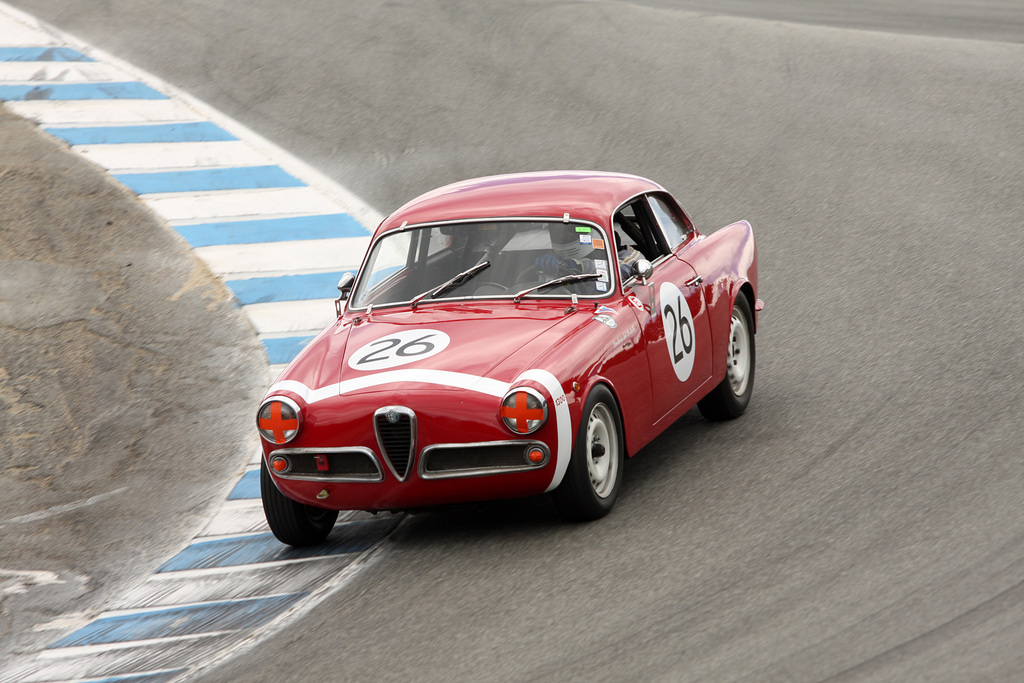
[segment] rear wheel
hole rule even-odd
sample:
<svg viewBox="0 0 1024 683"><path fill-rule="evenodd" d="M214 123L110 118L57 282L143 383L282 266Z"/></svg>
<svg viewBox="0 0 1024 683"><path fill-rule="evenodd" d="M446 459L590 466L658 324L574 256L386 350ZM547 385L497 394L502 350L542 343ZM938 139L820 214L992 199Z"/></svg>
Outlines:
<svg viewBox="0 0 1024 683"><path fill-rule="evenodd" d="M320 543L329 535L338 517L338 511L319 508L302 504L288 498L279 491L273 481L264 460L261 464L261 495L265 514L272 533L283 543L294 546L306 546Z"/></svg>
<svg viewBox="0 0 1024 683"><path fill-rule="evenodd" d="M586 402L572 455L564 479L554 493L554 500L559 511L564 518L580 521L594 520L604 516L612 509L617 498L621 482L624 454L624 442L620 414L611 392L605 386L598 386L591 391Z"/></svg>
<svg viewBox="0 0 1024 683"><path fill-rule="evenodd" d="M755 348L752 313L746 296L739 294L732 310L730 330L726 357L727 365L726 376L721 383L699 402L698 407L706 419L718 421L739 417L744 411L749 403L753 387L755 364Z"/></svg>

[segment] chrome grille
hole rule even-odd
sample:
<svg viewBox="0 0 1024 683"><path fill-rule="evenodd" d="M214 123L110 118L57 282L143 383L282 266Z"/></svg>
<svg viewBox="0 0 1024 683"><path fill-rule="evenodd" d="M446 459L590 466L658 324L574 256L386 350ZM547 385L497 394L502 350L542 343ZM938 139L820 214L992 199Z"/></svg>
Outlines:
<svg viewBox="0 0 1024 683"><path fill-rule="evenodd" d="M427 446L421 455L420 474L425 479L474 476L522 471L544 467L549 459L549 451L542 442L505 441L462 444L450 444ZM538 463L531 462L528 457L529 451L536 448L541 450L545 455L544 460Z"/></svg>
<svg viewBox="0 0 1024 683"><path fill-rule="evenodd" d="M416 438L416 426L415 413L410 409L399 406L389 406L378 409L374 415L374 427L381 452L390 464L392 469L397 477L402 480L406 478L412 461Z"/></svg>
<svg viewBox="0 0 1024 683"><path fill-rule="evenodd" d="M505 446L472 449L462 448L440 448L430 451L429 456L425 461L423 469L427 472L436 472L483 468L520 466L524 464L525 459L522 446L517 444Z"/></svg>
<svg viewBox="0 0 1024 683"><path fill-rule="evenodd" d="M311 448L279 449L272 452L271 457L276 455L286 457L289 463L288 470L276 473L280 478L310 481L362 482L378 482L383 480L382 467L377 457L370 449L361 447L315 449ZM326 470L320 468L320 461L328 465Z"/></svg>
<svg viewBox="0 0 1024 683"><path fill-rule="evenodd" d="M293 456L290 473L297 475L330 476L363 476L370 477L379 474L376 466L372 460L362 453L348 451L350 452L326 453L305 453ZM317 464L317 455L319 455L326 459L327 469L322 471Z"/></svg>

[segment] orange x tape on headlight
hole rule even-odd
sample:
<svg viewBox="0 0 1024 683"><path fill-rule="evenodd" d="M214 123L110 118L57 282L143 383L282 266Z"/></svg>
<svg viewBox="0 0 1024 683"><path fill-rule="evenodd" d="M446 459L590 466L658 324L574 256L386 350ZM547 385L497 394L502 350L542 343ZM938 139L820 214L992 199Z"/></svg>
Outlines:
<svg viewBox="0 0 1024 683"><path fill-rule="evenodd" d="M500 412L501 417L506 426L515 434L530 434L539 429L546 421L548 414L547 403L543 396L535 390L523 387L513 389L506 394L502 401Z"/></svg>
<svg viewBox="0 0 1024 683"><path fill-rule="evenodd" d="M259 432L263 439L274 444L284 444L294 439L298 432L301 424L299 407L293 400L280 396L275 396L262 404L258 412L257 424Z"/></svg>

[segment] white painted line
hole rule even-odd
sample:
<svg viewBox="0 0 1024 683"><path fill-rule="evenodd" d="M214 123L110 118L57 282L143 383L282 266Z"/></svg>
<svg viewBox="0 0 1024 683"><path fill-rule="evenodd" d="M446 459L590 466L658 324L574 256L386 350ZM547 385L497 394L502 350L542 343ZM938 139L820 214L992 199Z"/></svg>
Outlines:
<svg viewBox="0 0 1024 683"><path fill-rule="evenodd" d="M335 554L252 563L210 568L167 571L152 575L147 581L157 581L172 580L182 578L197 578L251 571L256 569L276 567L285 567L349 557L360 553L340 553Z"/></svg>
<svg viewBox="0 0 1024 683"><path fill-rule="evenodd" d="M77 629L87 624L93 620L94 616L88 612L78 612L62 615L53 619L49 622L35 625L32 629L33 632L41 632L53 630L61 631L64 630Z"/></svg>
<svg viewBox="0 0 1024 683"><path fill-rule="evenodd" d="M58 574L50 571L12 570L0 568L0 595L19 594L27 592L31 587L67 583L60 579Z"/></svg>
<svg viewBox="0 0 1024 683"><path fill-rule="evenodd" d="M141 607L109 610L101 612L95 619L102 619L156 613L186 608L204 607L228 603L252 603L252 597L219 600L199 601L192 601L159 608ZM276 592L261 595L259 599L284 598L291 597L293 593Z"/></svg>
<svg viewBox="0 0 1024 683"><path fill-rule="evenodd" d="M256 629L251 636L242 641L225 647L219 651L217 655L199 663L187 673L187 678L193 678L225 661L250 649L271 634L280 630L289 624L303 617L318 606L325 599L345 586L363 570L368 568L378 560L384 548L384 543L379 543L367 551L358 555L356 559L335 575L334 579L320 585L309 597L261 627Z"/></svg>
<svg viewBox="0 0 1024 683"><path fill-rule="evenodd" d="M123 124L195 122L205 120L198 112L183 103L172 100L75 100L63 101L31 100L27 101L7 101L4 106L16 114L45 126L74 125L118 125Z"/></svg>
<svg viewBox="0 0 1024 683"><path fill-rule="evenodd" d="M253 508L257 508L261 506L260 500L256 499L234 499L230 500L225 500L220 511L226 512L239 511L244 511ZM257 452L247 466L244 472L248 472L254 466L259 468L261 453Z"/></svg>
<svg viewBox="0 0 1024 683"><path fill-rule="evenodd" d="M369 237L359 237L256 244L222 245L196 248L194 252L205 261L212 271L228 279L245 274L296 274L306 272L326 272L358 267L369 242Z"/></svg>
<svg viewBox="0 0 1024 683"><path fill-rule="evenodd" d="M98 644L94 645L73 646L56 648L44 650L38 655L40 659L57 659L92 654L97 654L145 646L179 643L233 634L237 633L237 630L225 630L183 635L140 640Z"/></svg>
<svg viewBox="0 0 1024 683"><path fill-rule="evenodd" d="M203 533L195 537L194 542L220 541L246 537L247 536L257 536L270 533L270 530L265 519L261 506L258 510L254 510L252 516L251 523L247 525L228 529L225 533Z"/></svg>
<svg viewBox="0 0 1024 683"><path fill-rule="evenodd" d="M256 217L267 218L312 213L334 213L339 208L320 192L308 187L295 188L225 191L204 194L184 193L141 196L142 200L156 213L169 221L211 221L226 218Z"/></svg>
<svg viewBox="0 0 1024 683"><path fill-rule="evenodd" d="M264 528L254 531L244 531L215 535L197 535L193 540L193 544L202 543L210 541L239 540L261 537L270 533L269 527L264 523ZM259 499L246 499L253 500L259 502Z"/></svg>
<svg viewBox="0 0 1024 683"><path fill-rule="evenodd" d="M178 641L160 644L148 642L138 643L123 649L112 649L57 658L46 659L39 657L28 665L0 674L0 683L49 683L79 681L100 681L123 676L129 677L144 671L167 669L178 671L220 652L231 639L237 640L245 634L232 632L226 636L211 637L201 641Z"/></svg>
<svg viewBox="0 0 1024 683"><path fill-rule="evenodd" d="M79 509L96 503L119 494L127 490L127 486L101 494L96 495L84 500L53 507L49 509L12 518L3 523L0 523L0 528L14 524L29 523Z"/></svg>
<svg viewBox="0 0 1024 683"><path fill-rule="evenodd" d="M293 337L314 337L320 333L324 332L324 328L310 328L307 330L301 330L297 332L282 332L276 333L272 332L268 332L259 336L260 339L289 339Z"/></svg>
<svg viewBox="0 0 1024 683"><path fill-rule="evenodd" d="M132 679L139 680L155 679L158 680L173 680L169 678L163 679L158 677L164 676L165 677L180 671L178 667L155 670L133 672L130 677L124 678L124 683L131 683ZM110 677L105 676L79 680L75 683L102 683L109 680Z"/></svg>
<svg viewBox="0 0 1024 683"><path fill-rule="evenodd" d="M216 602L231 598L244 598L276 592L295 593L307 591L313 586L319 586L336 575L341 568L355 559L355 555L349 555L346 559L339 555L336 562L293 565L285 568L275 567L248 569L242 572L202 577L179 577L175 580L146 581L123 597L122 604L134 607L155 609L202 600Z"/></svg>
<svg viewBox="0 0 1024 683"><path fill-rule="evenodd" d="M312 328L304 330L276 333L268 333L260 334L259 336L261 340L268 340L284 338L303 337L314 337L321 333L325 328L322 327L318 328Z"/></svg>
<svg viewBox="0 0 1024 683"><path fill-rule="evenodd" d="M292 339L296 337L301 337L311 339L320 333L324 332L324 328L318 328L314 330L293 330L289 332L267 332L259 335L260 341L267 339ZM279 366L270 366L270 370L277 368L284 370L288 362Z"/></svg>
<svg viewBox="0 0 1024 683"><path fill-rule="evenodd" d="M200 534L195 537L194 542L217 541L269 533L270 529L266 521L261 499L229 500ZM337 522L344 522L358 513L352 511L342 511L339 515ZM245 503L244 507L231 505L235 503ZM255 467L260 467L258 462Z"/></svg>
<svg viewBox="0 0 1024 683"><path fill-rule="evenodd" d="M268 529L261 500L257 499L227 500L219 511L208 523L197 539L207 540L225 537L229 535L263 531Z"/></svg>
<svg viewBox="0 0 1024 683"><path fill-rule="evenodd" d="M52 36L42 33L37 27L37 21L19 21L7 16L0 15L0 36L3 36L3 46L16 47L30 47L56 45L60 45Z"/></svg>
<svg viewBox="0 0 1024 683"><path fill-rule="evenodd" d="M175 170L195 168L257 166L271 164L270 160L241 141L221 141L217 142L185 142L78 145L73 148L88 159L112 172L153 171Z"/></svg>
<svg viewBox="0 0 1024 683"><path fill-rule="evenodd" d="M252 457L248 463L247 463L250 467L254 467L258 468L262 460L263 455L261 446L252 454Z"/></svg>
<svg viewBox="0 0 1024 683"><path fill-rule="evenodd" d="M243 307L258 333L273 333L298 332L317 325L322 329L336 321L334 299L317 299L311 300L253 304Z"/></svg>

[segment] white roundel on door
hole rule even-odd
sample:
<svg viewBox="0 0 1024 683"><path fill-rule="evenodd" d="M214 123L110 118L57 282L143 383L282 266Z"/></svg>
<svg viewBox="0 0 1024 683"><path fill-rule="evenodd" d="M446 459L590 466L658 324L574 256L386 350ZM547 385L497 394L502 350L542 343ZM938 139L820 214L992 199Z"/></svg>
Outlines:
<svg viewBox="0 0 1024 683"><path fill-rule="evenodd" d="M692 372L696 350L694 321L685 297L676 285L670 282L664 282L659 288L659 303L664 323L667 347L670 361L677 377L681 382L686 381Z"/></svg>
<svg viewBox="0 0 1024 683"><path fill-rule="evenodd" d="M351 354L347 365L356 370L373 371L395 367L433 356L444 350L450 344L450 337L442 331L431 329L420 328L395 333L379 338L364 345Z"/></svg>

